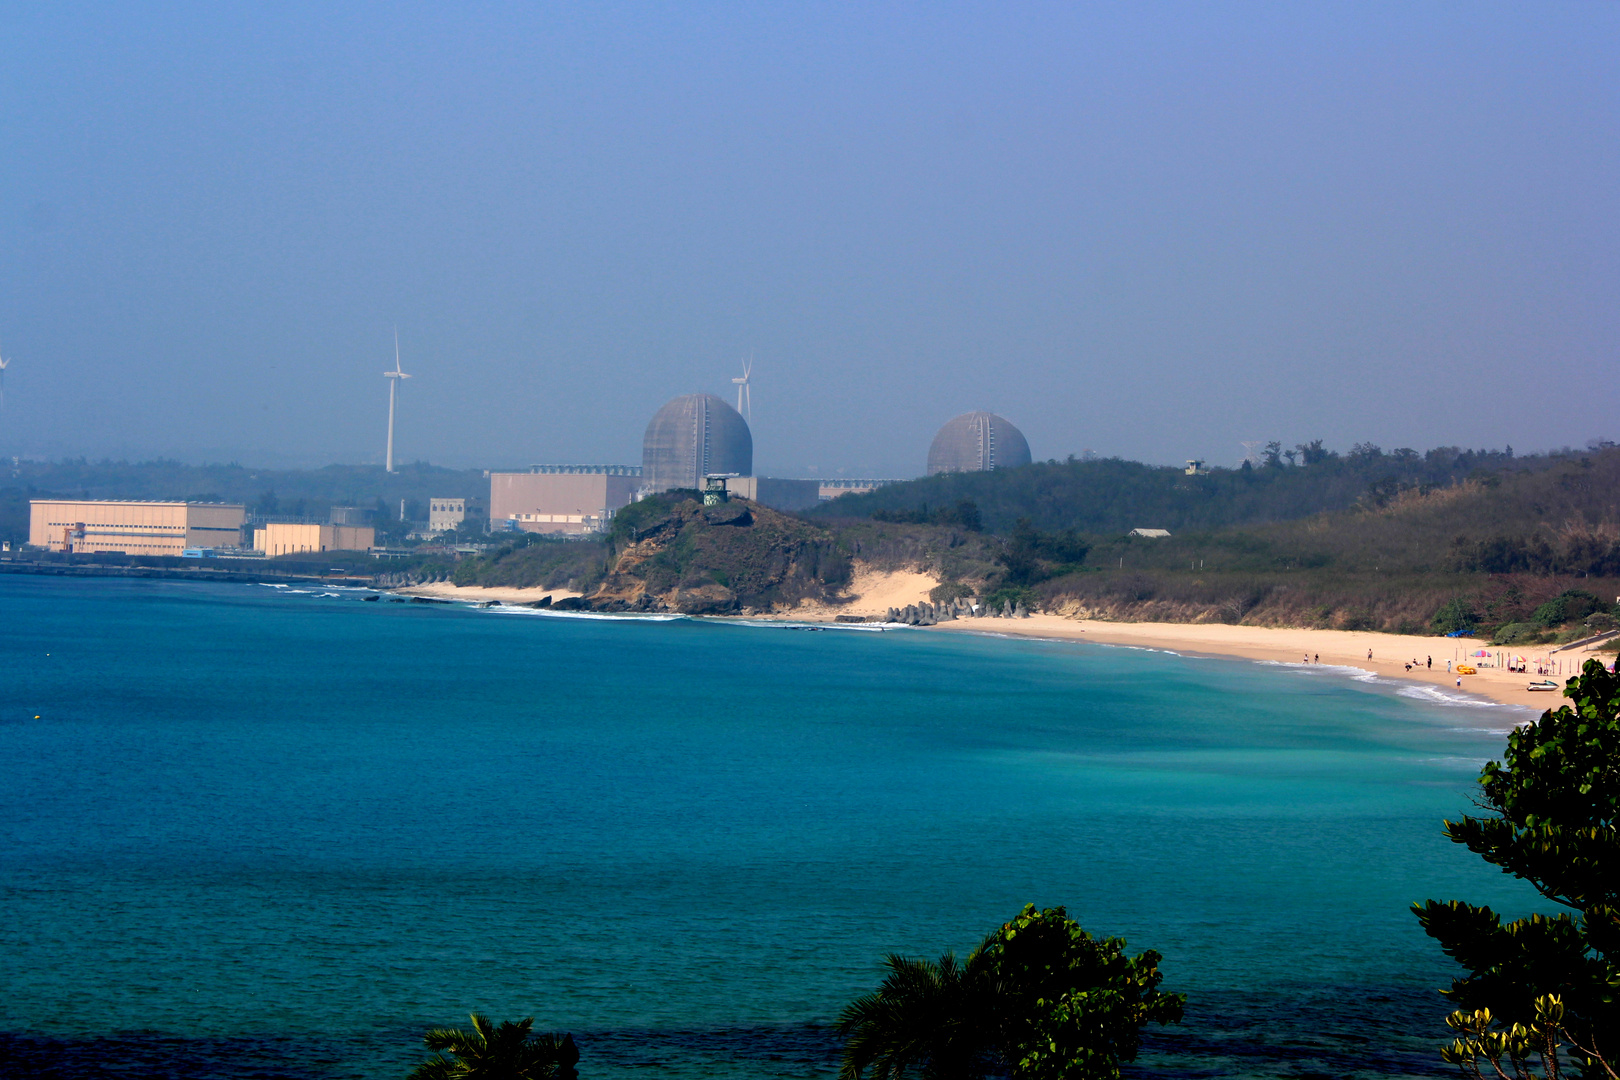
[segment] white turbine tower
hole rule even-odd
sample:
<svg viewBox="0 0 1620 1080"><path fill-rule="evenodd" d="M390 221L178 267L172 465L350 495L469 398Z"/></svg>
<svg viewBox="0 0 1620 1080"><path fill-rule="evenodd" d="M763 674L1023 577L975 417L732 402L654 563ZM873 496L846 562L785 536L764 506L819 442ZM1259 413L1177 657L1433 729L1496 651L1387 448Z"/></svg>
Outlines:
<svg viewBox="0 0 1620 1080"><path fill-rule="evenodd" d="M393 461L394 433L397 391L400 380L412 377L402 372L400 362L399 345L396 327L395 331L396 355L396 365L393 371L384 373L390 384L388 427L386 457L386 472L391 473L395 472Z"/></svg>
<svg viewBox="0 0 1620 1080"><path fill-rule="evenodd" d="M3 410L4 404L4 372L10 361L0 355L0 410Z"/></svg>
<svg viewBox="0 0 1620 1080"><path fill-rule="evenodd" d="M751 424L751 393L749 383L752 361L752 356L744 362L744 371L742 377L730 380L737 386L738 398L737 411L745 416ZM744 414L745 402L747 410Z"/></svg>

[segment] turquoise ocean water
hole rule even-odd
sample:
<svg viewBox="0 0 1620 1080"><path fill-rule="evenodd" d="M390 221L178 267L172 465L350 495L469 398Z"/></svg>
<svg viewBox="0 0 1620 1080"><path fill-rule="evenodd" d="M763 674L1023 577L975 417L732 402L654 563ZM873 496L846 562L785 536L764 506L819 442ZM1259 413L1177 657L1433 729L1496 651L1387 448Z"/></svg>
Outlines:
<svg viewBox="0 0 1620 1080"><path fill-rule="evenodd" d="M0 577L0 1059L28 1075L402 1077L416 1058L420 1030L477 1009L577 1034L584 1076L831 1076L837 1047L828 1025L846 1000L875 986L883 953L964 951L1025 903L1064 904L1086 927L1165 954L1166 987L1190 994L1187 1024L1156 1033L1134 1071L1143 1076L1450 1075L1435 1055L1451 968L1406 910L1413 899L1462 897L1522 913L1535 897L1439 836L1440 818L1467 811L1472 778L1522 712L1417 699L1350 674L1096 646L918 632L811 631L707 622L582 618L359 600L360 593L157 581Z"/></svg>

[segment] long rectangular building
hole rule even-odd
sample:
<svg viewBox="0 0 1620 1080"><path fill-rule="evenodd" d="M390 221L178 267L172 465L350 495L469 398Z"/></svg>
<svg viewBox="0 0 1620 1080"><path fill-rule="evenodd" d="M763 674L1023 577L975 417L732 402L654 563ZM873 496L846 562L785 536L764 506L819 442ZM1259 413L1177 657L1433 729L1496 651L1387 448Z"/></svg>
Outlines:
<svg viewBox="0 0 1620 1080"><path fill-rule="evenodd" d="M525 473L490 473L490 528L554 534L579 534L603 531L612 515L635 499L643 484L640 466L608 465L534 465Z"/></svg>
<svg viewBox="0 0 1620 1080"><path fill-rule="evenodd" d="M73 553L115 552L133 555L180 556L187 549L239 546L246 507L228 504L148 501L78 500L30 500L30 545Z"/></svg>
<svg viewBox="0 0 1620 1080"><path fill-rule="evenodd" d="M283 555L332 551L367 551L375 546L375 529L371 526L307 523L268 523L254 530L254 548L264 553L268 559Z"/></svg>

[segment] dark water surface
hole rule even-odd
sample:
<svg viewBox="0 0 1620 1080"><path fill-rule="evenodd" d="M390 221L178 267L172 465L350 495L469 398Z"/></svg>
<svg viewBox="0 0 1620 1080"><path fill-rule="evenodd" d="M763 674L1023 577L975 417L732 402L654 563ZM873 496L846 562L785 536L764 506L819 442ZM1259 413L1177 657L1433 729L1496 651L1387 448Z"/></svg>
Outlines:
<svg viewBox="0 0 1620 1080"><path fill-rule="evenodd" d="M1090 646L908 632L820 631L513 614L260 587L0 576L0 1071L36 1076L401 1077L418 1057L419 1031L478 1010L577 1033L585 1076L831 1076L838 1045L827 1026L846 1000L875 986L883 953L964 951L1025 903L1063 904L1090 929L1165 953L1166 986L1191 995L1186 1025L1156 1033L1135 1072L1153 1076L1450 1075L1436 1056L1450 966L1406 911L1413 899L1463 897L1522 912L1534 896L1439 836L1440 818L1465 812L1472 778L1518 712L1419 702L1339 674Z"/></svg>

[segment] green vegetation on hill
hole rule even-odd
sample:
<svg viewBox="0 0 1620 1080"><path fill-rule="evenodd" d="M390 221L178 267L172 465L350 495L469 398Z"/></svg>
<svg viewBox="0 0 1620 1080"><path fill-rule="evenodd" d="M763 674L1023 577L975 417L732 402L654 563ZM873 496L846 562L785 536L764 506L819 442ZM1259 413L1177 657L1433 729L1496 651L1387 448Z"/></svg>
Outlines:
<svg viewBox="0 0 1620 1080"><path fill-rule="evenodd" d="M642 500L617 514L607 540L609 570L591 599L594 607L605 610L659 610L719 614L792 606L803 600L828 601L850 579L850 560L829 531L756 503L740 499L705 507L695 492L673 491Z"/></svg>
<svg viewBox="0 0 1620 1080"><path fill-rule="evenodd" d="M1568 454L1515 458L1511 451L1472 451L1446 446L1423 453L1401 448L1389 453L1365 443L1342 455L1322 448L1319 441L1290 451L1300 464L1288 465L1274 443L1265 465L1187 475L1184 470L1113 459L1053 461L993 472L944 474L839 497L810 514L816 520L851 518L920 521L970 503L985 530L1005 534L1023 517L1039 530L1075 529L1087 533L1124 533L1136 527L1205 530L1291 520L1359 505L1379 506L1409 490L1429 491L1475 476L1538 471L1568 458Z"/></svg>
<svg viewBox="0 0 1620 1080"><path fill-rule="evenodd" d="M1120 462L1074 462L967 476L941 477L871 493L896 499L899 507L874 507L864 523L848 515L857 504L848 495L812 514L846 537L879 521L981 520L999 536L951 530L975 556L917 560L945 578L936 599L976 593L1038 609L1133 619L1222 621L1410 632L1478 631L1505 645L1566 641L1605 630L1618 613L1608 603L1620 590L1620 450L1606 444L1588 452L1521 458L1500 454L1381 452L1364 446L1341 458L1314 446L1305 448L1308 465L1279 464L1200 476ZM1131 537L1125 524L1162 526L1178 519L1135 514L1135 505L1163 505L1188 522L1257 514L1262 519L1235 525L1173 529L1171 538ZM1000 510L956 499L958 484ZM1099 507L1077 506L1080 491L1099 490ZM1304 515L1299 508L1334 503L1338 507Z"/></svg>

